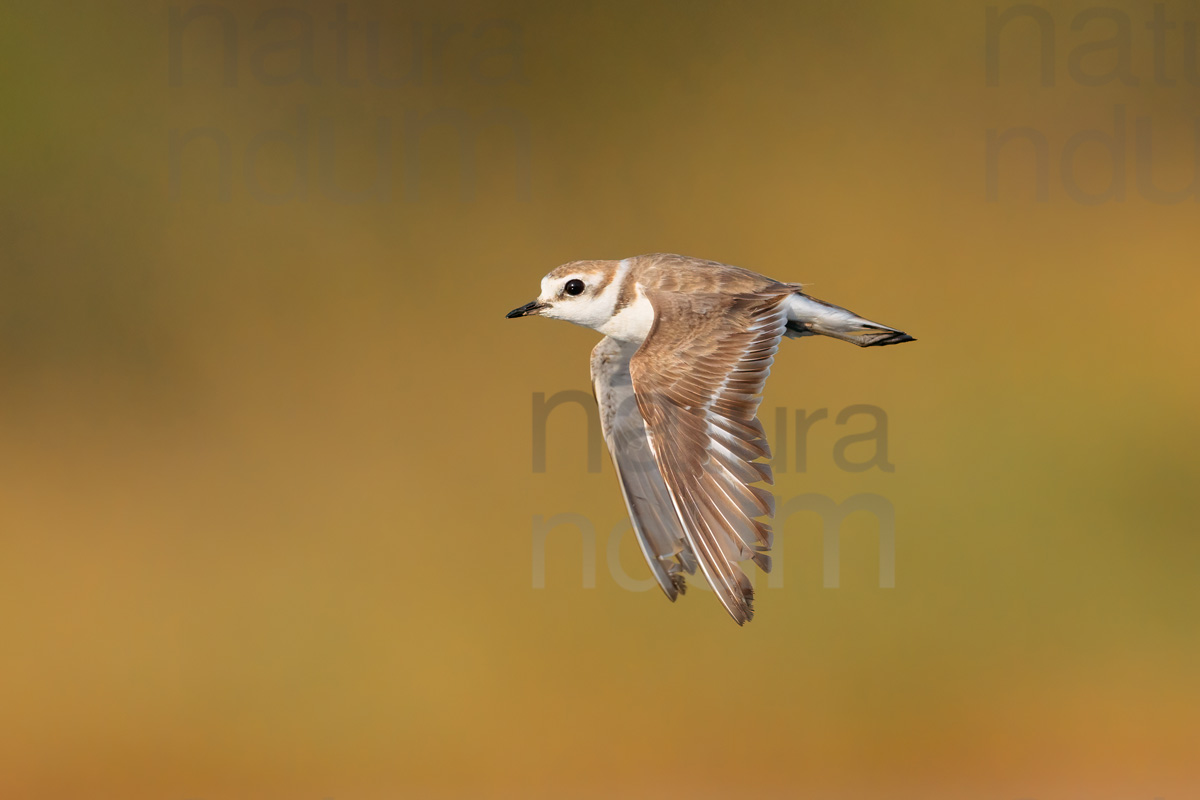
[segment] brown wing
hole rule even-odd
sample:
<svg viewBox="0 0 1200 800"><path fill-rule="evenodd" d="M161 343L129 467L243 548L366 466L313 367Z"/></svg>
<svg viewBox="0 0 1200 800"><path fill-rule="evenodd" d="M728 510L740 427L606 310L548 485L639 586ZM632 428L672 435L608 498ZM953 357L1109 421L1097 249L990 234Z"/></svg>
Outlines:
<svg viewBox="0 0 1200 800"><path fill-rule="evenodd" d="M690 547L710 584L738 625L752 619L753 590L738 562L750 560L769 571L770 523L757 518L772 516L774 507L771 493L750 484L772 480L769 466L758 461L771 455L761 425L756 416L760 395L787 322L783 293L696 294L647 290L647 295L655 311L655 322L643 345L631 359L630 370L639 408L647 425L651 446Z"/></svg>

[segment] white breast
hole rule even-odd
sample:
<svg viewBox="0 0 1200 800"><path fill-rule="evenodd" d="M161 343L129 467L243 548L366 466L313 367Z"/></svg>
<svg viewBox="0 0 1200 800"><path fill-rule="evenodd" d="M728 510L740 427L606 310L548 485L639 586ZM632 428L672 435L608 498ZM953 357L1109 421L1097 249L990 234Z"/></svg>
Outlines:
<svg viewBox="0 0 1200 800"><path fill-rule="evenodd" d="M641 291L641 285L636 287L636 299L596 330L605 335L624 342L642 343L649 333L654 321L654 311L650 302Z"/></svg>

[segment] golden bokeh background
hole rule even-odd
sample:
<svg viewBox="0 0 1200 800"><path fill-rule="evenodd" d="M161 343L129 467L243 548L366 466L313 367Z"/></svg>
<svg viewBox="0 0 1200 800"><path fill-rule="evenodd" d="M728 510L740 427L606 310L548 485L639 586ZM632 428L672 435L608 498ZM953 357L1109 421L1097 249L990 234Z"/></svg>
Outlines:
<svg viewBox="0 0 1200 800"><path fill-rule="evenodd" d="M940 1L833 3L313 2L8 4L3 8L0 401L3 651L0 795L12 798L158 800L379 800L414 797L704 797L1177 799L1200 796L1196 748L1200 702L1196 311L1198 202L1157 202L1138 170L1151 155L1155 186L1180 191L1193 179L1198 87L1186 70L1200 6L1165 2L1165 48L1155 51L1155 4L1115 0L1116 15L1071 26L1088 4L1039 2L1056 70L1044 87L1035 16L1010 19L993 49L999 82L988 86L988 3ZM840 587L824 587L821 518L803 513L779 522L782 586L760 587L757 619L740 630L700 588L672 606L656 591L627 591L605 557L625 514L610 466L588 472L586 416L570 403L549 416L546 471L533 470L534 395L586 390L591 331L543 320L503 320L559 262L673 251L754 268L916 335L911 346L861 350L827 339L786 342L766 391L763 421L775 433L775 408L830 413L807 434L805 471L778 464L777 497L880 495L895 512L895 588L880 588L877 521L856 513L842 525ZM860 403L886 412L889 471L840 469L837 444L871 422L833 418ZM536 517L585 519L595 536L561 525L545 539L545 588L534 588ZM989 198L987 133L1032 128L1001 148ZM628 534L619 543L620 568L638 582L649 576ZM1044 199L1031 136L1046 141ZM1115 162L1125 191L1093 205L1112 182ZM872 455L869 441L845 450L854 462Z"/></svg>

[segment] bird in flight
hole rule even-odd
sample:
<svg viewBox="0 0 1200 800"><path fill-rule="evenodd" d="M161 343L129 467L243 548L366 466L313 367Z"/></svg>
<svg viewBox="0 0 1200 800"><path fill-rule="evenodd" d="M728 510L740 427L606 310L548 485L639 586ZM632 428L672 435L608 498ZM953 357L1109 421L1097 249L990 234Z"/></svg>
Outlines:
<svg viewBox="0 0 1200 800"><path fill-rule="evenodd" d="M823 334L864 347L896 344L915 340L911 336L805 294L800 284L780 282L739 267L672 254L650 254L619 260L574 261L555 268L542 279L539 298L507 313L508 319L537 315L577 323L605 335L591 353L591 376L603 432L640 547L659 585L671 601L686 590L685 576L698 568L739 626L753 618L753 589L739 562L752 561L765 572L770 570L772 495L756 483L771 484L770 452L757 412L763 388L781 339Z"/></svg>

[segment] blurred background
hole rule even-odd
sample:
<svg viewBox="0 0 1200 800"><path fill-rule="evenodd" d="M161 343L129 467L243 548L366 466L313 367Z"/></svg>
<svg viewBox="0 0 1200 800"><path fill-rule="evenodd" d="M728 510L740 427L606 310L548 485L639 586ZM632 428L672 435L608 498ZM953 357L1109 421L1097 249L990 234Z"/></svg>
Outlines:
<svg viewBox="0 0 1200 800"><path fill-rule="evenodd" d="M3 621L0 792L4 797L146 800L380 800L413 797L1187 798L1200 796L1197 467L1198 105L1196 2L1033 3L1020 10L977 2L446 2L5 3L0 138L0 604ZM538 418L538 393L587 392L592 331L543 320L503 320L562 261L679 251L810 284L810 292L919 337L906 347L860 350L829 339L786 342L764 396L763 419L777 446L778 501L815 494L842 508L863 493L882 511L845 516L833 589L824 562L822 515L800 512L777 522L782 561L742 630L700 586L673 605L648 585L606 453L589 471L588 416L571 401ZM894 588L880 586L880 525L895 537ZM795 412L828 414L796 441Z"/></svg>

